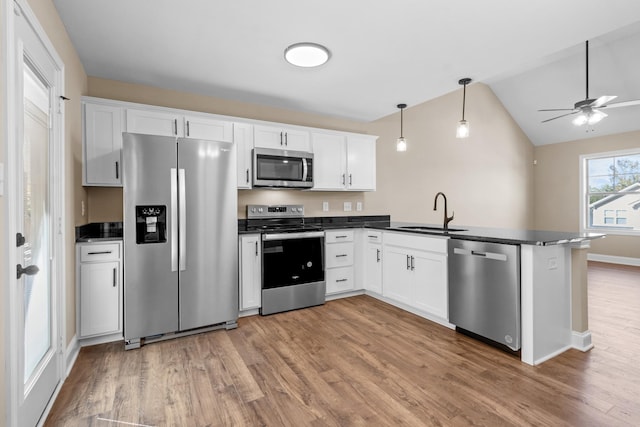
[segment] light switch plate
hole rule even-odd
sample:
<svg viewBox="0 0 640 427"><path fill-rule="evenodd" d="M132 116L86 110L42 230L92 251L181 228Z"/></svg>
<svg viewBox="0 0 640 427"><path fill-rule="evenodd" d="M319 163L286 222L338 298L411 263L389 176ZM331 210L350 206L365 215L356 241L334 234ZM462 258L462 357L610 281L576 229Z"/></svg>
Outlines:
<svg viewBox="0 0 640 427"><path fill-rule="evenodd" d="M362 211L363 207L363 206L362 202L357 202L356 205L356 211Z"/></svg>
<svg viewBox="0 0 640 427"><path fill-rule="evenodd" d="M344 202L344 210L345 212L352 211L352 203L350 202Z"/></svg>

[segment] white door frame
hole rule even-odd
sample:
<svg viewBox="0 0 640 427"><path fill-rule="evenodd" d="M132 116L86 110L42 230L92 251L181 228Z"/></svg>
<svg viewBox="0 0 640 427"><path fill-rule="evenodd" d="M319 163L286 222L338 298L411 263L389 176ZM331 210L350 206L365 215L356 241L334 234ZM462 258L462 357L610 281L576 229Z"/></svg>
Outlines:
<svg viewBox="0 0 640 427"><path fill-rule="evenodd" d="M66 319L65 294L66 283L65 222L64 202L65 198L65 159L64 104L59 97L64 94L64 64L26 0L0 0L3 10L3 28L5 91L5 169L5 215L6 220L5 233L5 271L3 277L6 289L3 305L5 332L5 366L7 367L4 386L6 397L7 424L11 427L18 427L19 400L18 396L19 382L22 378L18 373L18 324L18 311L14 305L18 298L15 271L16 259L15 236L22 218L17 218L15 205L21 196L16 181L16 175L21 168L16 167L18 146L15 142L18 135L15 123L20 121L18 115L23 113L16 109L18 98L23 96L16 88L19 76L16 76L15 17L20 14L27 20L56 66L57 70L54 84L58 91L54 94L56 107L51 115L53 122L52 160L53 176L51 199L52 231L54 262L52 266L52 289L56 303L52 313L56 336L52 344L58 353L58 386L54 396L61 385L65 374ZM45 412L51 407L51 401Z"/></svg>

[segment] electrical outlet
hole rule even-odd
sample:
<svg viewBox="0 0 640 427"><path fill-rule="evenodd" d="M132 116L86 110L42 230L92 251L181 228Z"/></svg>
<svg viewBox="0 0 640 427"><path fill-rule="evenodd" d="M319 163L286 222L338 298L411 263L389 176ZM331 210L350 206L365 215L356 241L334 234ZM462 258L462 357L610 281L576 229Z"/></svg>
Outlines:
<svg viewBox="0 0 640 427"><path fill-rule="evenodd" d="M324 212L328 212L329 210L329 202L325 201L323 201L322 204L322 209Z"/></svg>
<svg viewBox="0 0 640 427"><path fill-rule="evenodd" d="M81 202L81 216L85 217L85 203L83 199Z"/></svg>
<svg viewBox="0 0 640 427"><path fill-rule="evenodd" d="M362 202L357 202L356 205L356 211L361 211L363 210L363 206Z"/></svg>
<svg viewBox="0 0 640 427"><path fill-rule="evenodd" d="M344 210L345 212L352 211L352 203L350 202L344 202Z"/></svg>

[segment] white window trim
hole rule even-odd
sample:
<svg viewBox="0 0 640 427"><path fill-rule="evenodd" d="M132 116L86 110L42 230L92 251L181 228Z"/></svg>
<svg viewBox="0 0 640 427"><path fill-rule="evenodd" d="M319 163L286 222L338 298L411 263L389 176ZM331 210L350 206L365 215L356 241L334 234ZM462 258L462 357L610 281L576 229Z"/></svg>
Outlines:
<svg viewBox="0 0 640 427"><path fill-rule="evenodd" d="M640 236L640 231L636 230L623 230L616 227L588 227L588 218L586 196L588 183L587 180L587 173L586 164L587 160L610 157L640 154L640 148L629 149L605 152L586 154L580 155L579 160L579 189L580 211L580 230L584 233L603 233L615 235Z"/></svg>

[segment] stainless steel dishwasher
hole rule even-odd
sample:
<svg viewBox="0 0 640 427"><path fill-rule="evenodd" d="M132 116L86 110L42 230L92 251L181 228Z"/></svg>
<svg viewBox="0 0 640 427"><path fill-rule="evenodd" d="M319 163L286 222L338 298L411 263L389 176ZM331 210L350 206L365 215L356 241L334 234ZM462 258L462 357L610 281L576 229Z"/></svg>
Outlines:
<svg viewBox="0 0 640 427"><path fill-rule="evenodd" d="M520 303L520 246L484 242L450 239L448 248L449 278L449 321L458 328L505 346L514 351L519 350L521 346L520 333L521 318Z"/></svg>

